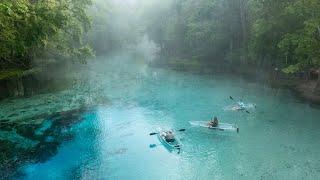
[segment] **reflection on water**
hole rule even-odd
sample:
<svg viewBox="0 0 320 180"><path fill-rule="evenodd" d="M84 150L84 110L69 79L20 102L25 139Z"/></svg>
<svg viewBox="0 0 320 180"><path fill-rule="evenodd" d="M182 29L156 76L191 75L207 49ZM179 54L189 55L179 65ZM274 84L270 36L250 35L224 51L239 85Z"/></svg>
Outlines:
<svg viewBox="0 0 320 180"><path fill-rule="evenodd" d="M0 104L1 120L0 135L1 151L7 154L1 157L1 175L15 173L15 178L32 179L224 179L315 179L320 175L320 158L318 153L320 132L320 123L317 118L320 114L320 110L312 108L294 98L289 91L274 89L237 78L218 75L199 75L149 68L145 64L131 62L130 56L120 56L111 61L98 60L88 67L88 71L74 87L65 91L49 94L44 94L25 99L6 100ZM149 136L149 132L154 132L158 127L177 130L185 127L186 132L175 132L183 144L181 154L169 153L159 142L156 136ZM214 131L204 128L190 126L189 121L201 121L209 119L217 115L221 122L237 124L241 133ZM256 104L256 108L248 113L241 111L225 111L224 108L236 103L229 96ZM149 144L156 144L155 148L150 148Z"/></svg>

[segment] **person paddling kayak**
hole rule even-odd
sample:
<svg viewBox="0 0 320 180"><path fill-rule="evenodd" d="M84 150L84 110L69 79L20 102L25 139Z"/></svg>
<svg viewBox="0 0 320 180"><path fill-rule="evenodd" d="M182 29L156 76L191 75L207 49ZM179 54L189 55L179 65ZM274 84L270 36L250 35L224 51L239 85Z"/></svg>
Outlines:
<svg viewBox="0 0 320 180"><path fill-rule="evenodd" d="M208 126L211 127L217 127L219 123L217 117L214 117L214 120L210 120L208 123Z"/></svg>
<svg viewBox="0 0 320 180"><path fill-rule="evenodd" d="M172 131L165 131L167 132L163 132L162 136L164 137L167 142L174 142L175 140L175 139L174 135Z"/></svg>
<svg viewBox="0 0 320 180"><path fill-rule="evenodd" d="M245 104L241 99L238 103L237 101L238 106L242 109L243 109L245 108Z"/></svg>

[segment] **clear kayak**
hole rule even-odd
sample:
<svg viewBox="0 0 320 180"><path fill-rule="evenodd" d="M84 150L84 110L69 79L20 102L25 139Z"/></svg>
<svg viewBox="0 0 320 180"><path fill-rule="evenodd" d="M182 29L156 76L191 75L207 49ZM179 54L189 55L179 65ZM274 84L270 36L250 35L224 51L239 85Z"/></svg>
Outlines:
<svg viewBox="0 0 320 180"><path fill-rule="evenodd" d="M166 132L165 130L159 129L157 135L159 140L165 147L169 152L171 152L175 150L177 150L179 154L181 149L181 144L179 140L175 136L175 140L172 142L168 142L165 140L165 136Z"/></svg>
<svg viewBox="0 0 320 180"><path fill-rule="evenodd" d="M256 104L252 103L248 103L238 102L237 105L242 108L247 109L251 109L256 108Z"/></svg>
<svg viewBox="0 0 320 180"><path fill-rule="evenodd" d="M234 111L238 111L252 109L256 108L256 105L252 103L247 103L237 102L236 104L228 106L227 106L223 109L227 111L229 110Z"/></svg>
<svg viewBox="0 0 320 180"><path fill-rule="evenodd" d="M233 124L223 123L219 123L217 127L213 127L208 125L208 121L189 121L189 123L193 126L197 126L211 129L215 130L228 131L234 131L239 132L239 128L237 127Z"/></svg>

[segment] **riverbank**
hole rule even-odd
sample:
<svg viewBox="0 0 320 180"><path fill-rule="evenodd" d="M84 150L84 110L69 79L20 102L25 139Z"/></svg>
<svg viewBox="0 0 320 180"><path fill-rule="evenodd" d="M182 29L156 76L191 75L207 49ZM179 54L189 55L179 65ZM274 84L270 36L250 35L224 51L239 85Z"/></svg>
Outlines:
<svg viewBox="0 0 320 180"><path fill-rule="evenodd" d="M8 70L0 71L0 100L3 99L10 97L18 97L30 94L32 94L32 91L28 91L31 90L28 88L30 83L35 81L32 80L34 76L40 73L40 69L21 70L23 69L10 69Z"/></svg>
<svg viewBox="0 0 320 180"><path fill-rule="evenodd" d="M30 97L39 94L43 93L47 93L64 90L70 88L78 78L79 74L79 70L82 70L85 65L78 64L70 62L62 62L58 63L54 61L44 63L40 61L36 63L39 64L31 69L14 69L0 70L0 101L7 98Z"/></svg>
<svg viewBox="0 0 320 180"><path fill-rule="evenodd" d="M303 97L307 100L315 103L320 104L320 97L319 92L315 92L314 89L316 89L317 83L317 81L302 81L298 83L297 84L295 88L295 92L296 91Z"/></svg>
<svg viewBox="0 0 320 180"><path fill-rule="evenodd" d="M250 67L242 65L235 66L226 65L228 64L210 62L206 61L202 61L195 59L188 60L182 59L173 59L166 60L159 60L151 62L150 66L163 68L167 68L178 71L183 71L192 73L209 74L214 74L214 73L231 75L240 76L244 78L249 81L255 81L253 82L263 83L275 88L282 88L291 90L301 99L305 101L310 103L320 105L320 92L316 91L317 81L315 80L306 80L300 77L284 73L279 70L274 69L268 71L265 69L254 67L255 66Z"/></svg>

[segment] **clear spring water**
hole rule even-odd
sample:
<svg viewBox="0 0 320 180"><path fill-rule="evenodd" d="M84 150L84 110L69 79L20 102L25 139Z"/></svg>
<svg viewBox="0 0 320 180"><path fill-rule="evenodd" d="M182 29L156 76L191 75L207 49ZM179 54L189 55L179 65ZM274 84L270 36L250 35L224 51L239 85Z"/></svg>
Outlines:
<svg viewBox="0 0 320 180"><path fill-rule="evenodd" d="M130 57L122 56L111 62L100 63L88 70L90 81L68 92L72 92L69 96L107 97L111 100L112 104L99 106L89 111L85 111L80 115L85 119L68 130L75 135L72 140L63 142L55 155L45 162L28 164L20 168L21 175L17 179L153 179L318 179L320 175L320 110L311 107L295 98L289 91L269 88L260 84L251 83L240 78L220 75L202 75L159 69L150 68L140 63L130 63ZM185 128L186 132L176 132L183 145L181 154L169 153L159 142L156 136L149 136L149 132L153 132L159 127L173 129ZM241 133L214 131L190 126L189 121L210 119L213 115L217 116L221 122L238 124ZM257 108L249 111L252 113L227 111L223 108L235 102L229 99L230 95L237 99L257 104ZM13 100L10 104L2 104L3 112L5 108L22 107L26 99ZM50 98L62 109L71 103L64 98ZM27 99L29 104L46 99L48 95L44 94ZM49 95L60 97L62 92ZM155 148L150 148L149 144L157 144ZM44 104L43 109L51 109ZM120 59L127 59L125 64ZM36 107L29 107L30 112ZM43 107L37 107L38 112ZM82 89L91 89L86 92Z"/></svg>

